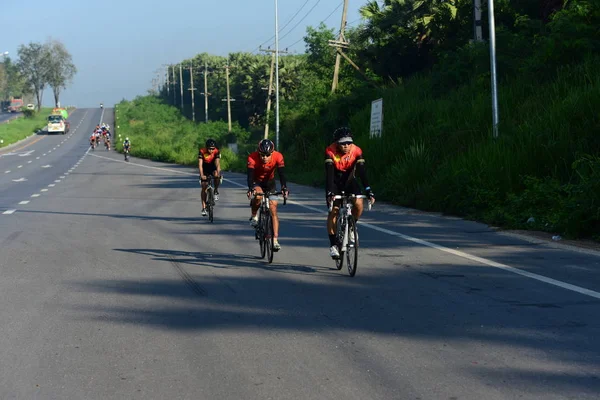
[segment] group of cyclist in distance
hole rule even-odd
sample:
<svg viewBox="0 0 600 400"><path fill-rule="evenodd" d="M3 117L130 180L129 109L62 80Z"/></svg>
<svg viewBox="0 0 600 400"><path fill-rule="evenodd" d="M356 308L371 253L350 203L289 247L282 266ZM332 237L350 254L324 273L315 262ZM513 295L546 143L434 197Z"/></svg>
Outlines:
<svg viewBox="0 0 600 400"><path fill-rule="evenodd" d="M333 134L333 141L325 150L325 164L326 200L327 206L333 204L327 219L327 231L330 243L330 256L335 259L340 258L340 253L336 243L335 231L340 201L333 198L343 192L348 195L361 195L361 189L357 180L358 176L372 205L375 201L375 196L368 182L364 156L361 149L353 143L352 132L348 127L342 127L335 130ZM249 155L247 161L247 196L250 201L251 215L249 220L251 226L256 228L258 224L257 212L260 206L260 199L257 195L276 192L275 174L276 170L279 177L283 197L287 199L289 195L285 173L285 164L283 154L275 150L275 144L270 140L264 139L259 142L257 150ZM206 192L209 175L214 177L215 200L219 200L219 193L218 189L221 175L220 154L216 141L212 139L207 139L205 147L200 149L198 155L202 205L202 215L206 217ZM270 209L273 219L273 250L278 251L282 248L278 241L279 227L279 220L277 214L278 197L272 196L270 200ZM363 211L363 198L353 198L352 214L356 222L360 219ZM350 236L350 241L356 240Z"/></svg>

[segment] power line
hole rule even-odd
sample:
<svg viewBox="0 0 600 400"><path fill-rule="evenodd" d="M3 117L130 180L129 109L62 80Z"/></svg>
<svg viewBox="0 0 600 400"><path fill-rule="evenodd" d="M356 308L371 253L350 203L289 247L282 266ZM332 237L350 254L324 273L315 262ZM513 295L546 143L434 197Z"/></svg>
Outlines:
<svg viewBox="0 0 600 400"><path fill-rule="evenodd" d="M319 24L322 23L326 22L341 6L342 8L343 2L343 0L330 14L321 21L320 22ZM304 37L301 37L301 38L292 44L284 47L289 48L291 48L292 47L303 40L304 40Z"/></svg>
<svg viewBox="0 0 600 400"><path fill-rule="evenodd" d="M284 38L288 35L305 19L314 9L320 2L322 0L317 0L317 1L313 7L308 11L300 21L289 30L286 34L279 38L280 40Z"/></svg>
<svg viewBox="0 0 600 400"><path fill-rule="evenodd" d="M311 0L306 0L304 3L288 21L284 25L280 30L279 28L279 32L282 32L304 8L308 3ZM265 44L269 42L276 37L274 35L267 40L259 45L256 49L252 50L252 53L259 49Z"/></svg>

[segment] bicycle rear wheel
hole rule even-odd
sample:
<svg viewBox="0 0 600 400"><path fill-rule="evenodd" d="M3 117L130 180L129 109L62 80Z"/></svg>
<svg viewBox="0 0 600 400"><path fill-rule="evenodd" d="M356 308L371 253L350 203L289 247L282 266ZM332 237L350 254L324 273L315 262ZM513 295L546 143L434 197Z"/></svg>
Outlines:
<svg viewBox="0 0 600 400"><path fill-rule="evenodd" d="M342 251L344 235L345 227L345 217L338 214L338 217L336 223L336 239L338 248L340 255L338 259L335 259L335 263L337 270L341 270L343 266L344 262L344 252ZM341 215L342 210L340 210Z"/></svg>
<svg viewBox="0 0 600 400"><path fill-rule="evenodd" d="M347 248L346 253L347 263L347 267L350 277L354 277L356 273L358 265L358 248L359 246L358 241L357 228L356 223L352 217L348 217L348 232L349 236L354 238L354 242L349 242Z"/></svg>
<svg viewBox="0 0 600 400"><path fill-rule="evenodd" d="M273 223L271 215L267 214L265 226L265 238L267 258L269 263L272 263L274 254L273 248L274 240L273 227Z"/></svg>

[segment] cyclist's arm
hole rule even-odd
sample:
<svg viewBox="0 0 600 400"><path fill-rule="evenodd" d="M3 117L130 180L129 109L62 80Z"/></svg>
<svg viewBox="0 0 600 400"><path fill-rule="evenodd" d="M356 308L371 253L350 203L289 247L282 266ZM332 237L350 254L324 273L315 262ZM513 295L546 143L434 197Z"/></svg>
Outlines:
<svg viewBox="0 0 600 400"><path fill-rule="evenodd" d="M199 157L199 163L198 165L200 177L201 176L205 175L203 173L203 159L200 155Z"/></svg>
<svg viewBox="0 0 600 400"><path fill-rule="evenodd" d="M369 188L370 186L367 178L366 167L364 157L363 159L362 156L357 160L356 170L364 188Z"/></svg>
<svg viewBox="0 0 600 400"><path fill-rule="evenodd" d="M282 188L287 187L287 182L285 174L285 167L281 166L283 167L278 167L278 172L280 180L281 186Z"/></svg>
<svg viewBox="0 0 600 400"><path fill-rule="evenodd" d="M253 185L254 181L254 168L247 168L247 181L248 189L251 190L252 190Z"/></svg>
<svg viewBox="0 0 600 400"><path fill-rule="evenodd" d="M221 174L220 157L220 153L218 153L215 157L215 164L217 172L217 175L220 176Z"/></svg>
<svg viewBox="0 0 600 400"><path fill-rule="evenodd" d="M326 184L326 193L333 192L334 184L334 167L333 160L330 158L326 158L325 161Z"/></svg>

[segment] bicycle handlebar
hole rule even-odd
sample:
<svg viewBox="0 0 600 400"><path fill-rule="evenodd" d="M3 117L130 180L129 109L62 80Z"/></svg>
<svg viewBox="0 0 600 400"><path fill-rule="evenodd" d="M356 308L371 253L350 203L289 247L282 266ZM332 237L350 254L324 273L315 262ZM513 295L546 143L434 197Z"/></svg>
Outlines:
<svg viewBox="0 0 600 400"><path fill-rule="evenodd" d="M370 198L369 197L365 195L347 194L343 195L337 195L333 196L333 200L339 200L343 198L354 198L358 199L360 198L364 199L365 198ZM333 209L333 201L329 203L328 209L330 213ZM368 210L370 211L372 208L372 203L369 199L368 204Z"/></svg>
<svg viewBox="0 0 600 400"><path fill-rule="evenodd" d="M253 200L259 196L265 196L265 194L267 198L272 196L276 196L283 195L284 193L280 191L278 192L273 192L267 193L263 192L259 193L254 193L252 197ZM282 204L286 205L287 201L287 199L288 198L284 197L284 203Z"/></svg>

